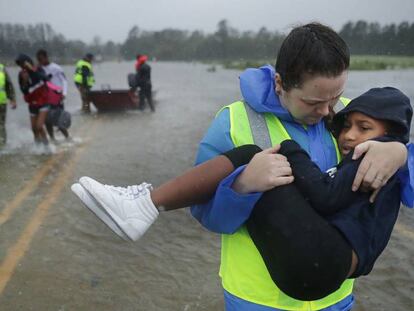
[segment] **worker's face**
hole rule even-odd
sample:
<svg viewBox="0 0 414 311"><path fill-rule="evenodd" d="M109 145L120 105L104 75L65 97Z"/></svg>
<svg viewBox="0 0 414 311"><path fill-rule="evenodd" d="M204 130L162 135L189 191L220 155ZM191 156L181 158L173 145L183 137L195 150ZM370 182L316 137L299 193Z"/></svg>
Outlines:
<svg viewBox="0 0 414 311"><path fill-rule="evenodd" d="M386 133L386 122L372 118L362 113L358 112L350 112L345 118L344 123L338 138L338 146L340 151L342 155L347 155L351 151L359 144L373 138L385 135Z"/></svg>
<svg viewBox="0 0 414 311"><path fill-rule="evenodd" d="M42 66L44 66L48 65L49 61L48 62L48 58L43 55L38 55L37 57L38 63Z"/></svg>
<svg viewBox="0 0 414 311"><path fill-rule="evenodd" d="M276 93L278 94L282 104L290 113L295 120L300 123L306 125L310 125L318 123L323 117L328 115L333 106L337 103L344 90L345 83L347 79L347 70L335 77L310 76L306 79L300 88L293 88L288 91L285 91L282 86L282 82L279 75L276 73Z"/></svg>

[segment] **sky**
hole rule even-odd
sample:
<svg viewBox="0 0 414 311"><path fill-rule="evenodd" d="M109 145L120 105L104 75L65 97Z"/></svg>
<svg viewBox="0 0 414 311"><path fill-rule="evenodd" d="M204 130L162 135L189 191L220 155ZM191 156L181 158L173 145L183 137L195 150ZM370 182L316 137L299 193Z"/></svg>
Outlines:
<svg viewBox="0 0 414 311"><path fill-rule="evenodd" d="M349 21L365 20L369 22L378 22L382 25L393 23L399 23L403 21L414 22L414 0L345 0L341 1L333 0L185 0L151 0L147 1L137 0L29 0L0 0L0 22L27 24L33 24L42 22L49 23L55 31L62 34L69 39L80 39L86 42L91 42L94 37L98 36L104 41L111 40L115 42L123 42L126 38L129 30L136 24L141 30L159 30L167 28L172 28L192 30L201 30L207 33L215 32L219 20L228 19L229 25L241 31L251 30L256 31L263 26L272 31L277 30L287 33L292 26L311 21L317 21L327 24L339 31L343 24Z"/></svg>

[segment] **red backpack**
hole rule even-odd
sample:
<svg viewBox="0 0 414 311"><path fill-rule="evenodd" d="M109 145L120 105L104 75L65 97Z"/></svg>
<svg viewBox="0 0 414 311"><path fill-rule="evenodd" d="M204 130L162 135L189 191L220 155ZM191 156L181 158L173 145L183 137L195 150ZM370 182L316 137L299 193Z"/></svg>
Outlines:
<svg viewBox="0 0 414 311"><path fill-rule="evenodd" d="M33 106L41 106L46 104L57 105L62 101L63 97L62 90L60 87L53 84L47 81L48 82L42 82L32 88L33 89L23 96L26 102Z"/></svg>

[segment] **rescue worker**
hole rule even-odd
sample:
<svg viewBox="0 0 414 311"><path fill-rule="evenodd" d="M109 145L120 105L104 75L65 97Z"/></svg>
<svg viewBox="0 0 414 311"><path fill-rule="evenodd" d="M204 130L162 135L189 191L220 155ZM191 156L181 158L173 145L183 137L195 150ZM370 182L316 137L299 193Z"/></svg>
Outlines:
<svg viewBox="0 0 414 311"><path fill-rule="evenodd" d="M68 129L66 127L62 126L63 122L59 122L60 117L63 117L62 114L64 110L64 103L63 101L67 95L67 80L65 75L61 67L57 64L49 61L47 50L41 49L37 51L36 56L39 64L49 79L50 82L62 89L62 100L60 104L55 106L51 106L48 116L46 120L46 128L49 135L52 141L56 141L53 130L53 126L57 126L60 132L62 133L66 140L70 140ZM70 113L66 112L64 113L67 115Z"/></svg>
<svg viewBox="0 0 414 311"><path fill-rule="evenodd" d="M335 291L350 275L354 278L368 274L388 242L400 208L400 183L397 176L393 176L382 189L374 203L370 203L368 193L352 192L351 185L362 158L352 161L352 151L357 145L368 140L408 142L413 111L408 97L397 89L387 87L373 89L354 99L333 118L333 127L338 143L338 150L344 158L338 166L330 169L328 173L322 172L310 159L309 155L294 140L284 140L280 146L263 150L255 145L243 145L199 165L180 176L156 188L145 182L123 188L104 185L89 177L83 177L71 187L85 205L117 234L124 239L133 241L141 237L162 211L166 211L206 202L217 187L219 182L239 167L267 156L275 158L276 151L288 159L293 176L285 177L291 180L295 177L293 184L273 188L265 192L255 207L246 223L249 234L258 249L275 284L286 294L300 300L316 300L324 297Z"/></svg>
<svg viewBox="0 0 414 311"><path fill-rule="evenodd" d="M339 159L335 142L322 119L328 115L330 110L338 101L344 90L349 64L349 50L342 38L330 28L320 24L313 23L294 28L283 42L277 57L276 73L271 66L246 70L239 79L243 99L223 108L217 115L199 146L196 164L204 162L237 146L254 143L263 148L271 147L290 137L301 145L309 154L312 160L324 171L337 163ZM191 211L194 217L208 230L222 234L220 274L224 290L225 310L230 311L321 310L350 310L354 302L352 293L353 280L347 279L336 292L314 301L302 301L288 296L274 284L259 253L247 231L245 223L263 192L276 186L293 182L286 170L290 165L285 157L277 154L271 154L238 169L221 182L209 203L193 206ZM395 142L389 143L370 142L356 148L356 153L369 149L360 166L353 187L358 188L363 178L365 183L376 189L382 186L406 161L407 150L403 144Z"/></svg>
<svg viewBox="0 0 414 311"><path fill-rule="evenodd" d="M15 94L13 85L11 80L8 74L5 69L4 65L0 63L0 148L4 147L7 141L6 126L7 104L8 100L13 110L16 108Z"/></svg>
<svg viewBox="0 0 414 311"><path fill-rule="evenodd" d="M155 110L152 99L152 93L151 72L151 68L147 62L148 57L146 55L142 55L138 54L137 59L135 66L136 70L136 83L139 88L139 95L140 109L144 110L145 106L146 101L147 102L152 112L156 111Z"/></svg>
<svg viewBox="0 0 414 311"><path fill-rule="evenodd" d="M84 58L78 61L76 65L76 68L74 76L74 82L80 93L82 104L82 111L85 113L91 113L90 107L90 103L88 95L90 90L93 86L95 82L94 75L92 67L92 62L94 57L92 53L87 53Z"/></svg>

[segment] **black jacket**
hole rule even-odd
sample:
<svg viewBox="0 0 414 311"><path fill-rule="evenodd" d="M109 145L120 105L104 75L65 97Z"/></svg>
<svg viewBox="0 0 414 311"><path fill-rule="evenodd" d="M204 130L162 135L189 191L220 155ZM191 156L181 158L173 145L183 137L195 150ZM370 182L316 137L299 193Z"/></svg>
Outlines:
<svg viewBox="0 0 414 311"><path fill-rule="evenodd" d="M329 173L322 172L311 160L308 154L294 140L283 141L279 152L287 157L292 169L295 180L295 184L314 209L330 223L338 229L348 241L358 257L358 266L354 274L356 276L368 274L372 269L375 262L386 246L389 240L400 209L400 186L398 178L394 175L380 191L374 203L369 202L370 193L352 192L351 187L360 163L362 159L352 161L352 153L348 154L336 168ZM377 140L388 141L394 140L384 137Z"/></svg>
<svg viewBox="0 0 414 311"><path fill-rule="evenodd" d="M37 67L34 71L28 70L30 71L27 71L29 78L28 80L23 79L23 70L19 72L18 78L19 86L23 94L25 94L29 93L30 89L38 84L49 80L49 78L41 67Z"/></svg>
<svg viewBox="0 0 414 311"><path fill-rule="evenodd" d="M151 68L147 63L143 63L145 64L142 64L137 72L136 77L136 81L138 86L142 88L142 87L146 87L150 85L151 85Z"/></svg>

